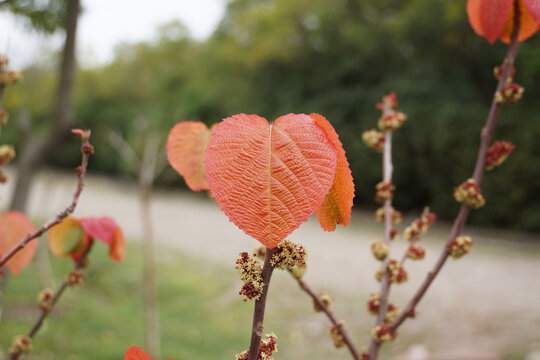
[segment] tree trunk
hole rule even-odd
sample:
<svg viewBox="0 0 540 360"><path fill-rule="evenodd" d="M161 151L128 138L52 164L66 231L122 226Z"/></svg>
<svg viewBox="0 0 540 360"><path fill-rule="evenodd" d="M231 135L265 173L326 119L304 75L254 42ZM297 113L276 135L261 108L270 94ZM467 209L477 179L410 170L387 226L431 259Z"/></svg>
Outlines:
<svg viewBox="0 0 540 360"><path fill-rule="evenodd" d="M158 314L156 296L156 290L154 248L153 226L151 214L151 200L152 184L143 180L140 184L141 218L143 237L142 241L143 245L143 261L144 265L143 272L143 285L144 303L146 348L150 356L154 359L160 359L160 335Z"/></svg>
<svg viewBox="0 0 540 360"><path fill-rule="evenodd" d="M67 133L73 122L72 115L72 100L73 86L75 74L75 52L76 34L78 19L80 8L80 0L68 0L66 9L65 26L66 36L62 56L61 66L59 70L60 75L55 108L49 130L45 136L41 138L37 138L31 137L26 139L23 146L22 154L18 160L18 174L15 189L11 201L11 209L15 210L24 211L26 207L30 190L31 183L36 172L50 154L61 142L66 137Z"/></svg>

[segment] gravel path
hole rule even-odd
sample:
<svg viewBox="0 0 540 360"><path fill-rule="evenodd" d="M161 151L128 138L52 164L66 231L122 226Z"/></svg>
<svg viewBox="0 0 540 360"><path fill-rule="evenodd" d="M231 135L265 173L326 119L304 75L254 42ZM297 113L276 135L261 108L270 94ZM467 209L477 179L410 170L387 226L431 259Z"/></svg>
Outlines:
<svg viewBox="0 0 540 360"><path fill-rule="evenodd" d="M429 350L453 354L450 344L458 344L459 351L483 354L470 359L500 359L499 355L528 354L527 360L538 360L540 351L540 236L489 230L465 230L475 241L472 253L459 261L449 261L418 309L421 317L417 320L408 322L401 330L406 335L394 345L403 353L408 349L421 355L427 349L412 345L425 343ZM368 249L370 241L382 237L382 229L372 219L370 214L357 212L348 228L339 227L335 233L323 233L314 217L300 227L290 238L305 245L309 253L309 270L306 278L314 288L328 290L352 301L342 308L346 312L363 307L367 295L379 288L372 275L377 266ZM231 266L238 252L252 249L258 244L233 225L214 203L203 194L159 191L155 193L152 210L156 237L161 244L176 247L191 255L208 257L217 263ZM114 217L123 228L128 239L140 238L140 226L137 187L131 184L98 177L89 177L75 214L80 217L108 215ZM33 188L29 209L29 215L40 218L50 217L69 203L76 181L75 177L61 173L43 172ZM392 288L392 302L401 305L416 288L437 258L448 230L447 223L434 227L422 242L428 252L427 260L419 262L409 262L407 266L410 276L410 282ZM0 186L0 207L5 208L13 184L11 180L8 185ZM405 245L402 239L394 245L400 255ZM462 359L455 355L448 355L447 359ZM509 242L517 238L525 241ZM429 358L418 355L416 359Z"/></svg>

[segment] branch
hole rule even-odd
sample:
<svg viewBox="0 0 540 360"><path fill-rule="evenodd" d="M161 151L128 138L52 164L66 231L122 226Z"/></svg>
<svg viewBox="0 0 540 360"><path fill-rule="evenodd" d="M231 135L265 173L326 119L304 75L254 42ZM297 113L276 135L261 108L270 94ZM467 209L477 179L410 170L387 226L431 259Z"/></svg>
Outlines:
<svg viewBox="0 0 540 360"><path fill-rule="evenodd" d="M388 305L388 301L390 290L390 277L388 272L389 256L387 256L383 263L382 267L383 271L381 281L380 301L379 310L376 321L375 326L377 326L383 323L387 313ZM392 132L386 130L385 135L383 155L383 181L391 183L393 169L391 151ZM385 244L389 247L391 240L392 218L391 210L392 204L392 199L387 199L384 204L385 236ZM369 353L370 359L376 359L378 354L380 343L373 337L370 342Z"/></svg>
<svg viewBox="0 0 540 360"><path fill-rule="evenodd" d="M74 211L77 205L79 198L84 186L84 180L86 173L89 157L93 152L93 148L89 141L90 132L88 129L82 136L82 144L81 149L82 157L81 164L76 170L79 178L77 187L72 199L72 203L63 211L43 225L36 231L27 235L7 253L0 258L0 267L1 267L14 256L17 252L21 250L31 241L37 238L54 226L60 222Z"/></svg>
<svg viewBox="0 0 540 360"><path fill-rule="evenodd" d="M339 331L343 338L345 343L354 359L359 359L359 355L354 345L350 339L346 330L343 324L339 322L331 310L326 306L306 283L302 280L297 280L299 285L301 289L307 293L317 304L324 312L330 321Z"/></svg>
<svg viewBox="0 0 540 360"><path fill-rule="evenodd" d="M44 321L52 310L54 306L62 295L66 289L69 285L67 278L58 289L53 296L51 301L51 305L49 309L42 309L42 313L30 331L27 336L30 338L34 337L41 327ZM90 239L87 248L81 256L77 261L74 266L73 271L77 271L83 268L87 258L93 246L93 239ZM21 352L18 350L10 354L11 360L16 360L20 358Z"/></svg>
<svg viewBox="0 0 540 360"><path fill-rule="evenodd" d="M473 175L473 178L477 184L480 184L484 173L487 150L489 146L495 126L499 110L501 105L493 99L488 117L481 134L481 142ZM441 269L448 258L449 254L445 246L437 262L432 270L428 273L426 278L417 291L404 310L390 326L390 331L394 331L402 324L415 308ZM514 21L515 25L507 55L503 63L504 67L496 89L497 92L501 90L506 83L514 62L518 48L518 38L520 23L519 6L515 6ZM462 229L465 224L469 214L470 209L467 205L463 204L453 224L447 244L460 234Z"/></svg>
<svg viewBox="0 0 540 360"><path fill-rule="evenodd" d="M258 357L259 348L263 330L263 325L266 302L269 286L273 270L274 269L270 262L275 250L267 248L266 251L265 259L262 271L263 284L263 288L261 296L255 303L251 338L249 350L248 360L256 360Z"/></svg>

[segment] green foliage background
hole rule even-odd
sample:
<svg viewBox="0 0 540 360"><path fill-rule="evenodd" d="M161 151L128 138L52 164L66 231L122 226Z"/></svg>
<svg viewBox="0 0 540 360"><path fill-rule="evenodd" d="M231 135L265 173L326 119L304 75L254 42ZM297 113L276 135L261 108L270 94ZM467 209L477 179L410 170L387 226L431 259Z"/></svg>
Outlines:
<svg viewBox="0 0 540 360"><path fill-rule="evenodd" d="M359 206L374 207L373 197L374 187L381 177L381 158L361 142L361 131L376 127L379 112L373 107L383 94L396 90L401 109L408 114L408 121L394 136L396 207L402 210L418 211L427 204L442 217L453 218L458 206L451 197L452 189L472 174L481 128L485 120L496 84L492 74L493 67L501 63L507 47L499 42L492 46L473 32L467 21L464 0L236 0L232 0L216 32L206 41L195 41L180 23L163 26L160 41L120 46L112 64L97 68L80 70L77 78L76 115L79 126L91 128L97 152L91 163L92 170L127 175L120 158L110 146L108 136L110 129L116 129L130 139L135 139L141 130L139 118L145 118L164 139L172 126L180 120L200 120L210 124L237 113L256 113L271 119L289 112L303 113L318 112L326 116L337 129L349 157L356 185L356 202ZM524 100L501 111L495 139L511 141L518 146L508 162L485 177L483 188L488 206L473 214L472 223L539 231L540 227L540 121L540 35L521 44L516 65L516 81L526 88ZM20 111L29 111L35 128L46 127L51 114L56 79L53 65L27 68L23 82L6 93L5 106L15 119ZM73 166L78 160L77 142L60 145L51 165ZM162 185L178 186L178 177L170 169L158 180ZM20 144L16 126L10 126L4 141Z"/></svg>

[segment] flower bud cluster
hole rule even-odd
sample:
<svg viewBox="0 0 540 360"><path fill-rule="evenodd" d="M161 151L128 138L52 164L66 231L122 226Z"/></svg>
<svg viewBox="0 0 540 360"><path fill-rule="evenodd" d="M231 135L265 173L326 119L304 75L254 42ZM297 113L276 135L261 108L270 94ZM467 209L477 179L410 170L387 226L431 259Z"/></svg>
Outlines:
<svg viewBox="0 0 540 360"><path fill-rule="evenodd" d="M315 312L321 312L325 309L329 308L330 306L333 302L334 301L332 297L326 293L322 292L324 293L322 293L318 295L318 300L321 302L324 307L325 308L321 307L317 301L313 300L313 307Z"/></svg>
<svg viewBox="0 0 540 360"><path fill-rule="evenodd" d="M382 97L382 102L377 104L376 108L382 111L382 115L379 119L378 126L383 131L392 131L401 126L406 119L406 115L402 112L396 109L395 109L398 105L395 92L391 92L390 94Z"/></svg>
<svg viewBox="0 0 540 360"><path fill-rule="evenodd" d="M47 312L51 310L53 305L53 290L49 288L46 288L39 293L38 296L37 300L39 308L44 311Z"/></svg>
<svg viewBox="0 0 540 360"><path fill-rule="evenodd" d="M501 104L508 103L512 104L516 103L521 99L524 92L524 88L516 83L511 83L506 85L499 91L495 93L495 102Z"/></svg>
<svg viewBox="0 0 540 360"><path fill-rule="evenodd" d="M277 344L277 335L273 334L267 334L264 339L261 340L259 348L259 352L256 360L271 360L272 354L278 351ZM241 353L236 355L236 360L247 360L249 356L249 349Z"/></svg>
<svg viewBox="0 0 540 360"><path fill-rule="evenodd" d="M495 79L498 80L500 80L504 67L504 65L501 65L494 67L494 71L493 69ZM507 85L508 84L511 83L516 72L516 68L512 67L506 80Z"/></svg>
<svg viewBox="0 0 540 360"><path fill-rule="evenodd" d="M474 179L470 178L456 188L455 188L453 196L459 202L464 203L471 208L475 208L476 209L481 207L485 204L485 200L481 193L481 191L479 187L476 183Z"/></svg>
<svg viewBox="0 0 540 360"><path fill-rule="evenodd" d="M490 170L502 164L510 154L515 148L515 145L509 142L503 141L495 141L489 148L487 152L486 159L486 170Z"/></svg>
<svg viewBox="0 0 540 360"><path fill-rule="evenodd" d="M401 212L397 211L392 206L390 210L391 214L392 222L394 224L399 224L402 220L402 216ZM375 217L377 222L384 223L385 219L384 221L385 216L384 207L381 207L377 209L375 213Z"/></svg>
<svg viewBox="0 0 540 360"><path fill-rule="evenodd" d="M31 340L29 337L20 335L18 336L17 336L13 339L12 346L9 351L10 355L10 357L14 357L15 354L28 354L30 353L32 349L32 345Z"/></svg>
<svg viewBox="0 0 540 360"><path fill-rule="evenodd" d="M18 71L8 71L7 68L9 61L5 56L0 54L0 86L7 86L15 84L19 81L22 76L22 74Z"/></svg>
<svg viewBox="0 0 540 360"><path fill-rule="evenodd" d="M387 200L391 200L393 196L392 192L395 188L390 181L380 181L376 186L376 192L375 199L376 201L381 203Z"/></svg>
<svg viewBox="0 0 540 360"><path fill-rule="evenodd" d="M379 312L380 302L380 293L374 293L369 296L367 304L367 309L368 313L372 315L377 316ZM396 319L400 312L400 309L391 303L389 303L387 309L387 313L384 320L385 324L390 324Z"/></svg>
<svg viewBox="0 0 540 360"><path fill-rule="evenodd" d="M258 300L262 293L264 283L262 277L262 268L259 262L253 257L246 252L241 252L236 260L236 268L244 284L239 294L244 296L243 300L253 299Z"/></svg>
<svg viewBox="0 0 540 360"><path fill-rule="evenodd" d="M390 259L388 263L387 270L389 274L390 278L389 278L391 283L402 283L408 280L408 273L397 259ZM377 281L381 281L383 276L384 270L384 265L376 271L375 277Z"/></svg>
<svg viewBox="0 0 540 360"><path fill-rule="evenodd" d="M362 134L362 139L367 146L379 152L382 152L384 147L385 137L384 133L381 132L374 129L369 130L365 131Z"/></svg>
<svg viewBox="0 0 540 360"><path fill-rule="evenodd" d="M344 346L345 345L345 341L341 331L341 329L344 325L344 321L341 321L338 325L334 325L329 328L329 334L336 348L340 348Z"/></svg>
<svg viewBox="0 0 540 360"><path fill-rule="evenodd" d="M448 252L452 257L456 259L461 257L468 253L472 246L472 239L467 236L460 236L453 239L447 244L446 248Z"/></svg>
<svg viewBox="0 0 540 360"><path fill-rule="evenodd" d="M76 270L72 270L68 275L66 280L68 285L68 286L72 287L78 285L82 285L84 282L84 276L81 271Z"/></svg>
<svg viewBox="0 0 540 360"><path fill-rule="evenodd" d="M305 266L307 258L307 253L303 246L287 240L284 240L277 246L274 252L270 261L271 265L275 268L283 270L291 270L297 266Z"/></svg>
<svg viewBox="0 0 540 360"><path fill-rule="evenodd" d="M394 110L384 111L383 115L379 119L378 124L379 128L383 131L393 131L398 128L403 124L406 119L406 115L403 112Z"/></svg>
<svg viewBox="0 0 540 360"><path fill-rule="evenodd" d="M417 245L412 244L409 247L406 254L408 259L415 260L420 260L424 259L426 254L426 250L422 247Z"/></svg>
<svg viewBox="0 0 540 360"><path fill-rule="evenodd" d="M375 340L380 343L394 340L396 333L390 331L390 327L386 324L378 324L372 331L372 335Z"/></svg>
<svg viewBox="0 0 540 360"><path fill-rule="evenodd" d="M15 151L12 145L0 145L0 166L5 165L7 165L15 156Z"/></svg>

